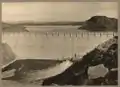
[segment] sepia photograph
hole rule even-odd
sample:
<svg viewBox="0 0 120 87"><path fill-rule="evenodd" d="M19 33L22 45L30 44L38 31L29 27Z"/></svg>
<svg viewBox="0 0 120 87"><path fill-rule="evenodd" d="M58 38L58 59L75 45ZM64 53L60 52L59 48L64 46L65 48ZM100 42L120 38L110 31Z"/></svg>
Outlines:
<svg viewBox="0 0 120 87"><path fill-rule="evenodd" d="M2 25L2 53L3 57L2 66L1 73L2 71L2 81L3 87L19 87L52 86L109 86L113 85L118 86L118 34L117 36L118 28L118 2L3 2L2 5L2 21L1 19Z"/></svg>

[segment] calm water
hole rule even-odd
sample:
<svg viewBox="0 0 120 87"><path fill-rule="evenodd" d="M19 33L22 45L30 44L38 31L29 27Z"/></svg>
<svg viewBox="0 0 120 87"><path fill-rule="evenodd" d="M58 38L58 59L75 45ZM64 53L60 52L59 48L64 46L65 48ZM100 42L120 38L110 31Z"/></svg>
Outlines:
<svg viewBox="0 0 120 87"><path fill-rule="evenodd" d="M74 32L81 31L77 29L81 26L74 26L70 25L72 26L68 25L64 25L66 26L25 26L27 30L31 31L31 32L35 31L44 32L44 31L49 32L47 31L52 32L56 32L54 31L59 32L61 31L66 32L64 31L70 32ZM82 29L82 31L83 31L83 30ZM84 31L85 31L85 30L84 29Z"/></svg>

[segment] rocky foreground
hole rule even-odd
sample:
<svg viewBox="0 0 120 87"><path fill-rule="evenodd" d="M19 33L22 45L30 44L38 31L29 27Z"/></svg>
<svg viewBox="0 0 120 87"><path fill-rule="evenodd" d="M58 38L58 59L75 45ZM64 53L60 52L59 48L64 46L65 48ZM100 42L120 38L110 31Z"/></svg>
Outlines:
<svg viewBox="0 0 120 87"><path fill-rule="evenodd" d="M118 38L116 35L115 37L109 40L102 44L101 44L90 52L83 56L82 60L81 60L74 62L74 64L65 71L62 73L58 75L48 78L44 80L42 85L117 85L118 83L118 55L117 57L118 50L118 46L117 42Z"/></svg>

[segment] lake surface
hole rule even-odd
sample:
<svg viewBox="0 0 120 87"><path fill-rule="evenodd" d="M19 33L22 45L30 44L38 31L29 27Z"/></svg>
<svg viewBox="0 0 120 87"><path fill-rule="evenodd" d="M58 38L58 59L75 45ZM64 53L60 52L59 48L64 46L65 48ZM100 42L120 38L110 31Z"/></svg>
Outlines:
<svg viewBox="0 0 120 87"><path fill-rule="evenodd" d="M25 26L27 30L32 31L32 32L35 31L48 31L46 32L50 31L48 32L59 31L64 31L62 32L67 31L77 31L80 26L74 26L70 25L72 26L68 25L63 25L65 26Z"/></svg>

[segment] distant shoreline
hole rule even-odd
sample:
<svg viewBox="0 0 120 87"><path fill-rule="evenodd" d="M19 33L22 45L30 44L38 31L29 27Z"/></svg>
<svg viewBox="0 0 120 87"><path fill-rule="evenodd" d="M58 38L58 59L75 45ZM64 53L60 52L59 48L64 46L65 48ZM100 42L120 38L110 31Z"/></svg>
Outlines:
<svg viewBox="0 0 120 87"><path fill-rule="evenodd" d="M74 26L79 25L81 25L85 22L35 22L37 23L33 22L20 22L22 23L19 22L17 23L8 23L10 24L21 25L25 26L28 25L41 26L52 26L50 25L55 26L62 25L60 26L64 25L62 26L66 25L70 25Z"/></svg>

